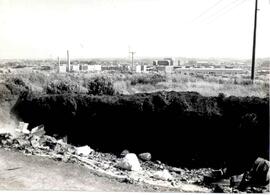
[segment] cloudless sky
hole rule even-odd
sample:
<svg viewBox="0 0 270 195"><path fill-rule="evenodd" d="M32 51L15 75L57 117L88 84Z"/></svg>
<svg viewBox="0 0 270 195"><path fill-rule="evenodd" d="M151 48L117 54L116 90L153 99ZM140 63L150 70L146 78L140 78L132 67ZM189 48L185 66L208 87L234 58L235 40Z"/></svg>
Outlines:
<svg viewBox="0 0 270 195"><path fill-rule="evenodd" d="M64 58L68 48L72 58L124 57L128 57L128 49L136 51L136 57L172 57L176 56L189 57L212 57L251 58L255 0L0 0L0 58L55 58L59 56ZM259 0L257 39L257 57L270 57L270 0Z"/></svg>

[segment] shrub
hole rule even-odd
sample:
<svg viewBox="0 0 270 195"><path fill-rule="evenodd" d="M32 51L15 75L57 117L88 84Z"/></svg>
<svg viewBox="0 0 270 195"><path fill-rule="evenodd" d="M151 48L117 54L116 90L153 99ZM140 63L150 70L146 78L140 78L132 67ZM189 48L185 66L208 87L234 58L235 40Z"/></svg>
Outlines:
<svg viewBox="0 0 270 195"><path fill-rule="evenodd" d="M143 75L136 77L132 78L131 81L131 85L142 84L147 84L156 85L157 83L166 81L166 77L162 75L158 74L153 74L155 75Z"/></svg>
<svg viewBox="0 0 270 195"><path fill-rule="evenodd" d="M7 79L5 82L7 84L5 84L7 89L11 92L11 95L18 95L23 92L27 91L31 90L30 89L26 84L21 78L14 77L14 78Z"/></svg>
<svg viewBox="0 0 270 195"><path fill-rule="evenodd" d="M48 94L56 94L73 93L80 93L80 86L78 84L66 81L52 81L54 82L50 82L45 88L45 92Z"/></svg>
<svg viewBox="0 0 270 195"><path fill-rule="evenodd" d="M86 86L88 90L87 94L100 95L115 95L116 93L115 89L113 88L113 84L109 81L103 77L99 77L92 80L88 81L87 86Z"/></svg>

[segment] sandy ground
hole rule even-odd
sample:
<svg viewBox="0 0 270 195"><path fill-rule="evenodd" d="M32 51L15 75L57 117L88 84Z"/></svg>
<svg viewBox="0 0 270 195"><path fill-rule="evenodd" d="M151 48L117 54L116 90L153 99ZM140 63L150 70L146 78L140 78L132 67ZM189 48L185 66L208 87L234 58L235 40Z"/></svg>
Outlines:
<svg viewBox="0 0 270 195"><path fill-rule="evenodd" d="M3 149L0 149L0 190L48 190L89 191L96 192L103 191L107 191L150 192L158 190L159 191L168 191L165 189L156 189L155 187L122 183L114 179L109 178L97 175L86 168L82 166L70 163L65 163L52 160L44 157L32 156L27 156L19 152L11 151L7 151Z"/></svg>

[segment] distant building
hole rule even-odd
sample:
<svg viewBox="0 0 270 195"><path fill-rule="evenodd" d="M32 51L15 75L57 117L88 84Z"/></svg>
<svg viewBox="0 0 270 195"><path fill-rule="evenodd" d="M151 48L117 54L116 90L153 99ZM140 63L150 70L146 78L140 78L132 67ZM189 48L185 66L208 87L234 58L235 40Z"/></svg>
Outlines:
<svg viewBox="0 0 270 195"><path fill-rule="evenodd" d="M80 70L80 65L78 64L74 65L70 65L70 71L73 72L79 72Z"/></svg>
<svg viewBox="0 0 270 195"><path fill-rule="evenodd" d="M84 72L97 72L101 71L101 65L93 65L83 64L82 66L81 64L80 70Z"/></svg>
<svg viewBox="0 0 270 195"><path fill-rule="evenodd" d="M163 72L168 73L172 73L174 71L174 67L172 66L157 66L157 70Z"/></svg>
<svg viewBox="0 0 270 195"><path fill-rule="evenodd" d="M59 64L58 68L58 72L61 73L66 73L67 71L67 65L65 64Z"/></svg>
<svg viewBox="0 0 270 195"><path fill-rule="evenodd" d="M154 60L153 63L154 66L172 66L173 64L174 63L170 60Z"/></svg>
<svg viewBox="0 0 270 195"><path fill-rule="evenodd" d="M148 71L147 68L147 66L145 65L137 65L135 71L138 73L142 73L143 72L144 73Z"/></svg>

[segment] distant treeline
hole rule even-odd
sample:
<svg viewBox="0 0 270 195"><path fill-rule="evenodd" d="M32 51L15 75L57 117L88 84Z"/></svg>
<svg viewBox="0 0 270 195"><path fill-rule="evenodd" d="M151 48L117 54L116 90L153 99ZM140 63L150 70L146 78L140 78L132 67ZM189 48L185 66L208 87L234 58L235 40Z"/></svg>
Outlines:
<svg viewBox="0 0 270 195"><path fill-rule="evenodd" d="M44 123L48 135L68 136L68 142L78 145L87 144L98 151L119 153L126 148L134 153L145 152L151 152L154 159L161 160L171 164L182 166L206 166L217 167L236 162L243 166L258 156L269 158L269 99L254 97L226 97L222 94L216 97L205 97L195 92L156 92L158 93L129 95L97 96L84 94L42 95L30 93L22 94L13 108L12 113L20 120L30 123L30 128Z"/></svg>

